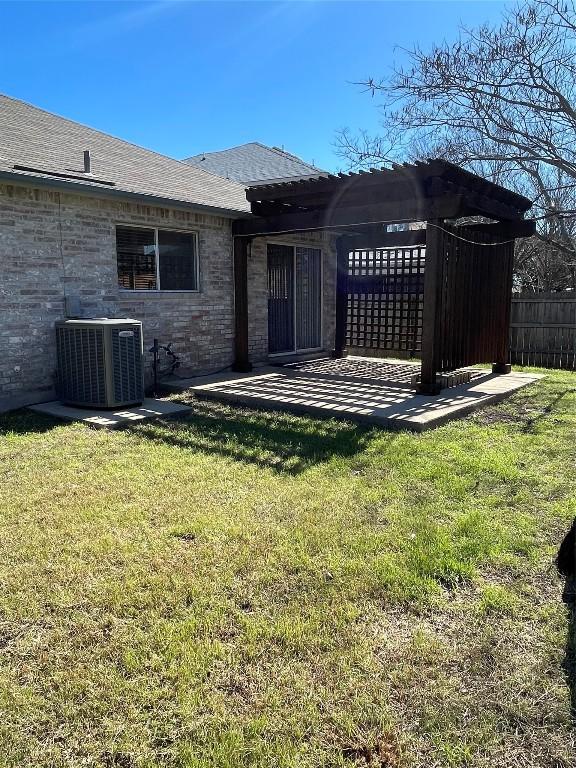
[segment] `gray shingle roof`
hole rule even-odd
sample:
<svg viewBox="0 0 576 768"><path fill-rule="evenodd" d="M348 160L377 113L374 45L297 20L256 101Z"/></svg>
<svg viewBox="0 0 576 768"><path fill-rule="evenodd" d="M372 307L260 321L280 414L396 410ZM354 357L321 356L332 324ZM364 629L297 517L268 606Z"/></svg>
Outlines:
<svg viewBox="0 0 576 768"><path fill-rule="evenodd" d="M197 166L228 179L233 179L248 185L256 181L277 179L289 177L306 176L321 173L320 169L281 149L267 146L257 142L253 142L220 151L200 154L187 158L184 162Z"/></svg>
<svg viewBox="0 0 576 768"><path fill-rule="evenodd" d="M88 185L95 190L133 193L232 212L250 212L243 185L197 167L143 148L67 119L55 115L16 99L0 94L0 174L26 178L46 179L81 187ZM86 149L91 151L92 177L83 174L83 153ZM15 165L35 170L14 169ZM80 178L69 179L65 175L74 175Z"/></svg>

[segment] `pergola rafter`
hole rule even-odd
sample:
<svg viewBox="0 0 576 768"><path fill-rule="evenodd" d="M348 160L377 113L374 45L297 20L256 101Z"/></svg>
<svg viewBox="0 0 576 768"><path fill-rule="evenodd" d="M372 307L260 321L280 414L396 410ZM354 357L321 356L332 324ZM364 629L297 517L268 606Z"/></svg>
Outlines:
<svg viewBox="0 0 576 768"><path fill-rule="evenodd" d="M464 364L488 361L472 357L491 354L496 371L507 371L508 322L511 296L513 242L515 238L530 236L535 230L534 223L523 218L531 203L528 199L443 160L432 160L385 169L347 174L327 174L261 183L250 187L246 194L254 216L233 222L236 311L236 370L249 370L247 256L250 239L260 236L313 231L329 231L337 235L336 356L344 353L348 294L348 253L357 250L426 245L424 292L421 391L430 393L438 390L437 373ZM426 222L426 228L390 233L386 226L404 222ZM496 221L458 228L448 223L466 217L482 217Z"/></svg>

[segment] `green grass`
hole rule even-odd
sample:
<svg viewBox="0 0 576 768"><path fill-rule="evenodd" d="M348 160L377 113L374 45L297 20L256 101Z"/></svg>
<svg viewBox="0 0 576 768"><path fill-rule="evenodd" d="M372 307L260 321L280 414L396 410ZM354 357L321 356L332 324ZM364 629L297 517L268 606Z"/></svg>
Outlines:
<svg viewBox="0 0 576 768"><path fill-rule="evenodd" d="M95 431L79 425L62 425L21 411L0 419L0 768L159 768L344 768L576 766L575 735L569 696L576 696L570 617L560 598L563 586L552 567L555 551L576 512L576 375L549 371L545 379L501 404L422 435L384 432L348 423L194 403L194 413L185 420L142 425L121 431Z"/></svg>

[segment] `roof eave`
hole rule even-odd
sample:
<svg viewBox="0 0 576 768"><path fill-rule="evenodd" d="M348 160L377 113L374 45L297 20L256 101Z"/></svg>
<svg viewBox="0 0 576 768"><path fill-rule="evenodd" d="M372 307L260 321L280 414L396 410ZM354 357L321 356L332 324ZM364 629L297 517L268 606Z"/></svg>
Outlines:
<svg viewBox="0 0 576 768"><path fill-rule="evenodd" d="M209 213L226 217L233 219L254 217L250 211L202 204L144 193L132 192L127 190L106 188L101 188L94 185L77 181L58 179L49 176L45 177L19 172L0 170L0 180L7 180L25 186L31 185L74 191L89 196L113 198L126 198L138 202L150 204L159 204L164 206Z"/></svg>
<svg viewBox="0 0 576 768"><path fill-rule="evenodd" d="M246 182L247 189L254 189L260 187L264 187L268 185L282 184L300 181L304 181L323 178L328 178L329 174L319 171L319 172L307 174L302 174L280 177L276 178L264 179L257 181L251 181L247 180Z"/></svg>

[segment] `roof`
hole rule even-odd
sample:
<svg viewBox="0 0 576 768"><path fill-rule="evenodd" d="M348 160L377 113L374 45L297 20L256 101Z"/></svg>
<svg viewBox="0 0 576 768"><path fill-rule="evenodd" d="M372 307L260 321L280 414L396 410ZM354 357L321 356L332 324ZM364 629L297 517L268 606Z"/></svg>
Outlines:
<svg viewBox="0 0 576 768"><path fill-rule="evenodd" d="M134 194L187 204L195 207L216 209L236 215L250 211L245 196L245 188L240 184L181 161L171 158L45 111L22 101L0 94L0 177L26 180L32 178L41 183L49 183L107 194ZM83 153L88 149L91 154L91 175L84 172Z"/></svg>
<svg viewBox="0 0 576 768"><path fill-rule="evenodd" d="M252 142L220 151L199 154L188 158L184 162L202 168L225 178L232 179L247 185L264 180L275 180L313 175L325 172L294 155L276 147L270 147L257 142Z"/></svg>

